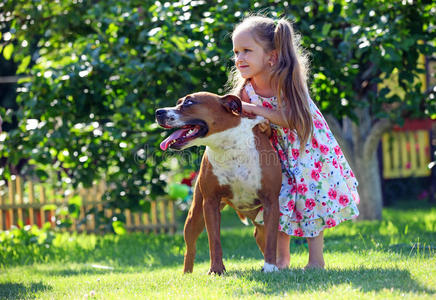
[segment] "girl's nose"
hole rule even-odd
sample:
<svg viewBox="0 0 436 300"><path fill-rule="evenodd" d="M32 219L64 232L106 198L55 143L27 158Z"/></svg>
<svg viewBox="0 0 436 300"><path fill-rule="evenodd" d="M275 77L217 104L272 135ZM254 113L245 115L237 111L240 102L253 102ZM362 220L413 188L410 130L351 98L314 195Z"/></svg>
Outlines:
<svg viewBox="0 0 436 300"><path fill-rule="evenodd" d="M243 61L243 56L240 54L239 54L235 56L235 62L238 62L236 63L241 62Z"/></svg>

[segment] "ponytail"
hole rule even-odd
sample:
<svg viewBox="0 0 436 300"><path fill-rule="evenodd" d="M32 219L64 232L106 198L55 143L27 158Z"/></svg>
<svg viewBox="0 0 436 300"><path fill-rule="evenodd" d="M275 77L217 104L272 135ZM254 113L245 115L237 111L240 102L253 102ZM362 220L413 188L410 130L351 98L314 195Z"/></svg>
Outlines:
<svg viewBox="0 0 436 300"><path fill-rule="evenodd" d="M313 128L313 122L309 105L307 87L306 82L307 78L306 69L307 58L303 55L299 45L299 37L294 34L291 23L284 19L280 19L278 22L274 32L274 48L277 52L277 61L272 70L271 82L276 84L275 85L280 110L290 129L295 129L300 142L300 150L304 149L304 147L312 134Z"/></svg>

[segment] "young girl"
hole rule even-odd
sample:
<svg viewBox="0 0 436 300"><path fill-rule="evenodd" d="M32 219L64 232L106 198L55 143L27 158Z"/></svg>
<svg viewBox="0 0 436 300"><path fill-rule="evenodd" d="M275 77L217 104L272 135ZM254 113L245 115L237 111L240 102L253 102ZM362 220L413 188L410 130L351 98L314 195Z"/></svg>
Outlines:
<svg viewBox="0 0 436 300"><path fill-rule="evenodd" d="M252 15L236 26L232 36L235 65L235 69L229 81L232 91L240 96L243 101L243 112L248 115L261 115L270 121L272 129L271 141L280 159L282 166L282 186L279 199L280 207L280 217L277 254L277 265L280 269L289 267L290 259L290 236L307 237L309 252L309 261L305 268L324 268L323 247L323 230L334 226L346 220L357 217L358 211L356 204L359 200L357 189L357 182L351 169L320 111L309 97L306 81L306 57L300 49L299 42L293 32L292 25L282 18L276 22L269 18ZM263 223L261 212L256 221Z"/></svg>

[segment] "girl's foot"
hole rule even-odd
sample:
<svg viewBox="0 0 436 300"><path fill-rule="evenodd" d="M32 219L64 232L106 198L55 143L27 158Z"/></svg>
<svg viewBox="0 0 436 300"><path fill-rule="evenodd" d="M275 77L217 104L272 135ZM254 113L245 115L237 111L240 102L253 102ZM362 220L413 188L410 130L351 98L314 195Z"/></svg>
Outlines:
<svg viewBox="0 0 436 300"><path fill-rule="evenodd" d="M305 267L304 270L311 269L324 269L325 264L323 254L323 247L324 243L323 232L321 231L318 236L309 238L307 238L309 253L309 259L308 263Z"/></svg>
<svg viewBox="0 0 436 300"><path fill-rule="evenodd" d="M304 268L303 270L318 269L324 269L325 264L323 263L308 263Z"/></svg>
<svg viewBox="0 0 436 300"><path fill-rule="evenodd" d="M289 268L290 260L290 236L282 232L278 232L277 246L277 250L276 265L280 270Z"/></svg>

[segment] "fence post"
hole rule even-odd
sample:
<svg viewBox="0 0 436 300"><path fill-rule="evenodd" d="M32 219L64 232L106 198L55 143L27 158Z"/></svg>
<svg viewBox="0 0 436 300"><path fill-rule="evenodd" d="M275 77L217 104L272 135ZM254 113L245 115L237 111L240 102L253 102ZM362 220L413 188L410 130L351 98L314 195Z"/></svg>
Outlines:
<svg viewBox="0 0 436 300"><path fill-rule="evenodd" d="M143 223L145 228L144 231L148 232L147 233L151 232L151 227L150 216L150 212L146 213L143 213L142 216Z"/></svg>
<svg viewBox="0 0 436 300"><path fill-rule="evenodd" d="M83 231L85 231L87 233L90 231L92 219L92 214L87 214L87 210L89 209L88 203L88 199L87 195L89 194L87 192L82 186L79 191L80 194L82 198L81 217L82 218L84 218L84 224L82 225Z"/></svg>
<svg viewBox="0 0 436 300"><path fill-rule="evenodd" d="M17 176L16 179L16 189L18 198L17 205L18 203L17 214L17 226L21 220L22 223L24 227L25 224L25 221L23 217L23 207L22 209L23 202L23 198L22 181L20 176Z"/></svg>
<svg viewBox="0 0 436 300"><path fill-rule="evenodd" d="M7 227L11 228L10 227L15 224L14 219L14 212L12 206L13 208L15 203L14 190L14 184L12 180L16 178L15 177L14 174L8 181L9 195L9 200L11 207L8 212L9 218L9 227L7 223Z"/></svg>
<svg viewBox="0 0 436 300"><path fill-rule="evenodd" d="M176 230L175 215L175 208L174 203L171 199L169 202L170 218L170 232L171 234L175 234Z"/></svg>
<svg viewBox="0 0 436 300"><path fill-rule="evenodd" d="M135 212L134 215L134 227L133 227L135 231L139 231L141 229L139 229L141 225L140 214L139 212Z"/></svg>
<svg viewBox="0 0 436 300"><path fill-rule="evenodd" d="M45 212L44 208L43 208L46 202L46 192L44 187L41 183L40 188L40 209L39 207L40 215L40 226L42 227L45 223Z"/></svg>
<svg viewBox="0 0 436 300"><path fill-rule="evenodd" d="M158 229L157 212L157 208L156 201L151 201L151 216L153 228L154 233L158 233Z"/></svg>
<svg viewBox="0 0 436 300"><path fill-rule="evenodd" d="M3 212L2 207L4 204L4 200L2 191L0 189L0 230L4 230L3 219Z"/></svg>
<svg viewBox="0 0 436 300"><path fill-rule="evenodd" d="M129 209L125 209L124 211L126 220L126 225L127 229L131 228L132 226L132 218L131 213Z"/></svg>
<svg viewBox="0 0 436 300"><path fill-rule="evenodd" d="M164 234L167 229L168 225L166 213L166 206L167 200L160 199L157 201L161 202L159 203L160 209L160 222L162 226L163 224L163 228L161 228Z"/></svg>
<svg viewBox="0 0 436 300"><path fill-rule="evenodd" d="M56 192L54 188L52 187L49 191L49 198L51 198L52 199L47 199L48 201L49 206L54 205L56 206ZM52 209L50 209L49 212L49 221L51 225L51 226L53 229L56 225L55 221L56 223L55 215Z"/></svg>
<svg viewBox="0 0 436 300"><path fill-rule="evenodd" d="M84 219L85 223L80 226L81 227L77 227L79 232L86 232L86 211L86 202L84 197L83 196L83 190L81 189L80 188L77 192L79 196L81 199L81 204L79 217L79 221ZM78 223L78 222L76 220L75 225L76 227Z"/></svg>
<svg viewBox="0 0 436 300"><path fill-rule="evenodd" d="M34 200L34 189L33 182L31 181L28 182L29 194L29 198L28 196L30 206L29 209L29 219L30 225L34 225L34 210L33 206Z"/></svg>

